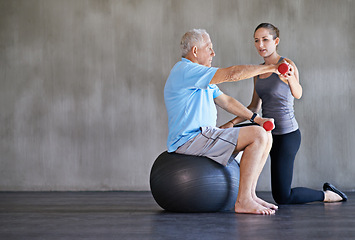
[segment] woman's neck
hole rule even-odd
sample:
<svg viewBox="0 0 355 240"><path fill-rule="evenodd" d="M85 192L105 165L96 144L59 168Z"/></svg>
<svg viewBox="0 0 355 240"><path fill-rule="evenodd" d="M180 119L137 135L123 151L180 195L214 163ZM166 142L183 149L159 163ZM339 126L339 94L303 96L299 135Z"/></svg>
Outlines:
<svg viewBox="0 0 355 240"><path fill-rule="evenodd" d="M273 64L277 64L280 58L280 55L275 51L274 53L266 57L264 57L265 64L268 65Z"/></svg>

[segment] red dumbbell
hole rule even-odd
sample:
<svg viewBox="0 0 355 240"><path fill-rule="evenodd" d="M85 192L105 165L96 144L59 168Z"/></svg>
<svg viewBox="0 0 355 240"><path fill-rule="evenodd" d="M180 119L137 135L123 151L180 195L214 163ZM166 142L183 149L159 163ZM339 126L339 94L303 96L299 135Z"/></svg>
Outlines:
<svg viewBox="0 0 355 240"><path fill-rule="evenodd" d="M278 70L281 74L285 74L289 69L289 68L288 64L284 63L283 63L278 66Z"/></svg>
<svg viewBox="0 0 355 240"><path fill-rule="evenodd" d="M274 128L274 124L270 121L266 121L263 125L263 127L266 131L270 131Z"/></svg>

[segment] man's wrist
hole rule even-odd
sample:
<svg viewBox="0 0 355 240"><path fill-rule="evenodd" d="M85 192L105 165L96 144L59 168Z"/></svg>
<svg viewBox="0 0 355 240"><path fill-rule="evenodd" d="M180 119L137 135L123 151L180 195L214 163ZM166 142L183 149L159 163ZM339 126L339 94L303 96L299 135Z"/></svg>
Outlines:
<svg viewBox="0 0 355 240"><path fill-rule="evenodd" d="M262 121L262 117L258 115L254 120L254 122L260 125L260 124Z"/></svg>
<svg viewBox="0 0 355 240"><path fill-rule="evenodd" d="M259 116L257 113L253 113L252 117L250 118L250 122L255 123L255 119Z"/></svg>

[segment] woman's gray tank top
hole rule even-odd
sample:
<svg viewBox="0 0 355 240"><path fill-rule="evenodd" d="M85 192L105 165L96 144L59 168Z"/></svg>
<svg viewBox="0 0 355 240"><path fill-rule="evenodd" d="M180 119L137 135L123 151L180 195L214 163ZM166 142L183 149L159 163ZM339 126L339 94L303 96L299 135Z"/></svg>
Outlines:
<svg viewBox="0 0 355 240"><path fill-rule="evenodd" d="M262 113L263 117L268 118L274 118L275 122L275 129L271 132L276 135L286 134L294 131L298 129L298 124L295 117L294 112L294 98L289 87L286 83L282 81L276 73L272 73L270 77L263 79L258 76L256 82L255 89L262 101ZM283 60L283 57L281 57L279 62Z"/></svg>

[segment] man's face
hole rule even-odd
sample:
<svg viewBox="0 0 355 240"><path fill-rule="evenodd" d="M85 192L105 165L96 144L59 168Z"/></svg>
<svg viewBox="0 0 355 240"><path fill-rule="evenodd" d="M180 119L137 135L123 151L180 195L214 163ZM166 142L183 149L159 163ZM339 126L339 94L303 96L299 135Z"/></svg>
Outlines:
<svg viewBox="0 0 355 240"><path fill-rule="evenodd" d="M212 43L209 37L208 36L204 36L204 42L202 42L201 46L197 47L197 60L199 64L209 67L211 67L212 62L212 58L215 56L215 52L214 52Z"/></svg>

